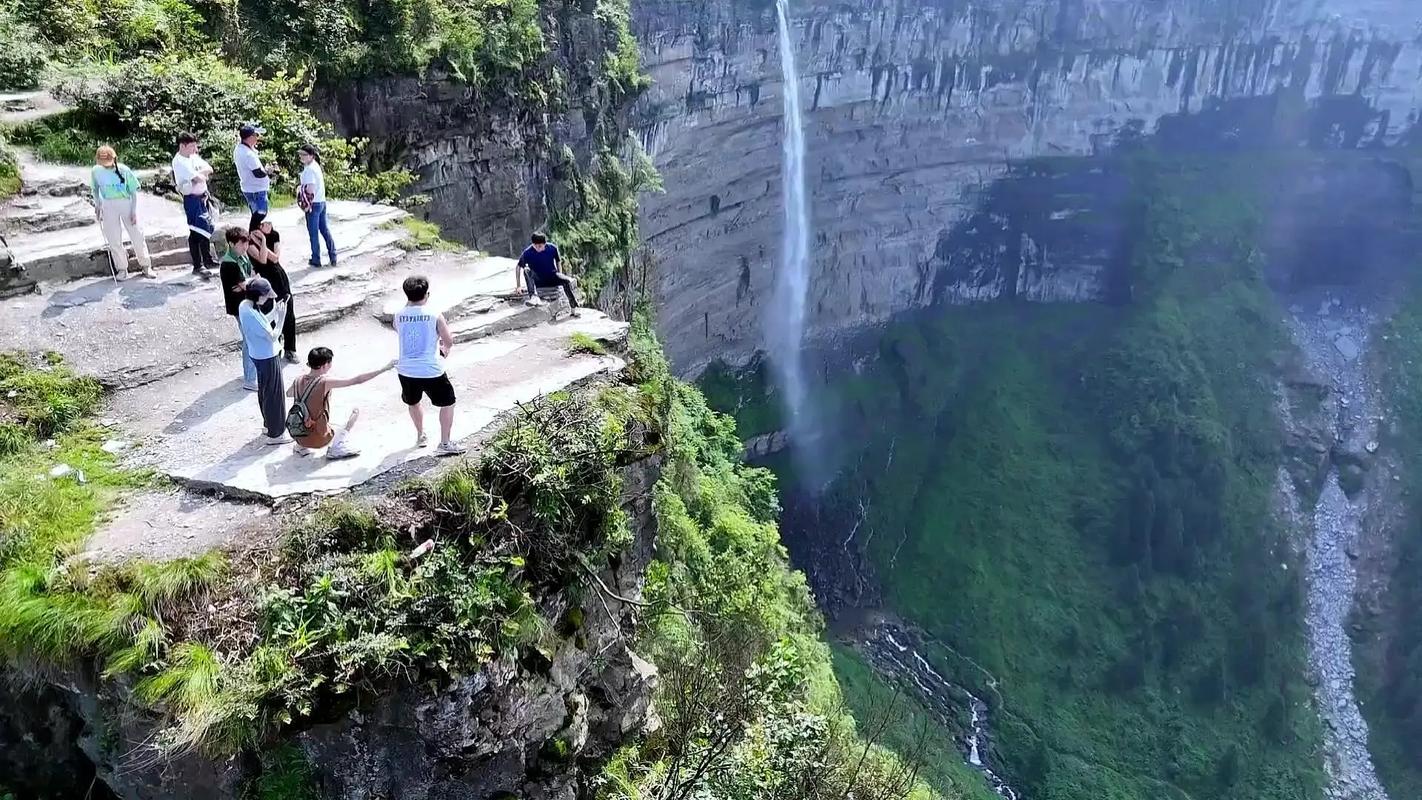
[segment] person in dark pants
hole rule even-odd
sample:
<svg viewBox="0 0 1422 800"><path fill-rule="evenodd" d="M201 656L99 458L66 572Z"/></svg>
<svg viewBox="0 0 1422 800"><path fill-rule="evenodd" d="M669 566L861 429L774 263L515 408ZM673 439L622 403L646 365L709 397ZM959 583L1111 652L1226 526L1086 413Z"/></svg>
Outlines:
<svg viewBox="0 0 1422 800"><path fill-rule="evenodd" d="M522 253L516 266L516 293L520 287L520 278L525 285L530 306L542 303L535 292L539 288L562 287L570 304L572 316L577 317L579 305L573 289L574 279L561 271L561 257L556 245L548 242L546 235L536 231L531 238L531 243Z"/></svg>
<svg viewBox="0 0 1422 800"><path fill-rule="evenodd" d="M289 277L279 261L280 236L268 222L263 221L249 233L250 246L248 251L255 273L270 282L278 299L287 305L282 331L284 358L288 363L300 363L296 349L297 325L292 298L291 283ZM270 312L270 308L263 308L263 312Z"/></svg>
<svg viewBox="0 0 1422 800"><path fill-rule="evenodd" d="M286 310L285 304L278 300L269 281L260 277L253 277L245 283L245 298L239 307L239 321L247 351L256 367L258 388L257 393L267 444L276 445L292 441L286 431L286 404L284 380L277 345ZM263 314L259 308L269 300L274 301L273 315Z"/></svg>
<svg viewBox="0 0 1422 800"><path fill-rule="evenodd" d="M172 161L173 178L181 195L189 234L189 248L194 274L205 279L211 278L211 271L218 266L212 252L211 239L215 230L209 207L208 181L214 170L198 153L199 145L195 135L185 131L177 137L178 151Z"/></svg>
<svg viewBox="0 0 1422 800"><path fill-rule="evenodd" d="M243 377L243 388L249 391L257 391L257 373L246 347L246 338L241 329L239 311L245 296L246 282L253 277L254 271L249 257L250 245L248 235L238 227L227 228L224 236L227 247L219 268L219 280L224 297L225 310L238 324Z"/></svg>

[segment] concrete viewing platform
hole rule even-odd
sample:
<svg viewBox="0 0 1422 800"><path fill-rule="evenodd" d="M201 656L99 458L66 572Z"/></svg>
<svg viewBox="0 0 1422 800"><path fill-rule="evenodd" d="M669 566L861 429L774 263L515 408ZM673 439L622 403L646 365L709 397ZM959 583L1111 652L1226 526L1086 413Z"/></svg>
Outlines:
<svg viewBox="0 0 1422 800"><path fill-rule="evenodd" d="M312 497L370 490L444 464L434 453L439 436L438 411L425 403L425 429L431 445L420 449L394 371L332 393L331 422L342 426L354 408L361 414L348 443L361 452L354 458L327 461L322 450L301 456L291 444L267 445L255 393L242 389L236 322L224 312L223 286L190 274L182 209L168 199L144 195L140 210L159 276L115 282L82 185L87 169L37 163L27 157L22 165L22 193L0 206L0 228L26 273L10 273L0 291L0 350L58 351L76 371L102 379L112 390L103 413L109 438L105 446L131 466L147 468L168 479L166 486L128 492L84 547L84 557L113 561L193 556L215 549L244 550L274 535L282 526L272 515L304 507ZM445 314L456 343L445 364L457 395L453 436L476 457L478 449L521 404L624 369L619 353L629 326L591 309L559 320L550 306L530 307L514 294L514 261L473 252L408 251L401 209L367 203L332 201L329 212L340 264L311 269L302 213L294 208L275 210L270 218L282 236L282 262L292 282L300 356L320 345L335 351L333 377L349 377L387 365L399 351L391 320L405 302L400 286L412 274L430 281L429 309ZM606 344L605 354L571 346L574 335ZM285 365L287 386L307 372L305 365ZM246 225L246 209L234 209L223 224Z"/></svg>

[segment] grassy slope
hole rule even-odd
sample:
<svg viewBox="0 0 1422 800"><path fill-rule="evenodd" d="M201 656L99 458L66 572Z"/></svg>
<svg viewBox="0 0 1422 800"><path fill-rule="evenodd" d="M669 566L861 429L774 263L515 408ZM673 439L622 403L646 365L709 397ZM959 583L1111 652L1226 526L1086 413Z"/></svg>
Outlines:
<svg viewBox="0 0 1422 800"><path fill-rule="evenodd" d="M1174 797L1316 798L1320 785L1317 723L1308 706L1296 573L1279 570L1277 531L1266 515L1278 454L1269 375L1281 340L1254 253L1253 170L1240 163L1190 168L1144 161L1136 165L1141 222L1133 261L1135 300L1126 308L965 307L901 322L885 336L876 366L833 386L834 401L863 446L851 486L868 485L870 546L891 606L996 673L1005 699L998 742L1018 784L1036 799ZM1126 543L1139 537L1130 513L1144 472L1158 472L1151 504L1183 516L1177 568L1141 560Z"/></svg>
<svg viewBox="0 0 1422 800"><path fill-rule="evenodd" d="M1422 362L1417 356L1422 343L1422 286L1414 286L1383 333L1380 363L1385 395L1390 400L1397 427L1391 434L1388 449L1393 452L1409 454L1402 472L1408 505L1407 522L1395 537L1399 560L1390 583L1390 604L1397 614L1380 619L1364 618L1369 636L1381 635L1388 645L1384 653L1365 645L1357 650L1361 705L1370 729L1370 747L1380 777L1393 798L1422 797L1422 765L1417 756L1422 743L1422 516L1417 509L1422 492L1422 472L1411 461L1422 447Z"/></svg>

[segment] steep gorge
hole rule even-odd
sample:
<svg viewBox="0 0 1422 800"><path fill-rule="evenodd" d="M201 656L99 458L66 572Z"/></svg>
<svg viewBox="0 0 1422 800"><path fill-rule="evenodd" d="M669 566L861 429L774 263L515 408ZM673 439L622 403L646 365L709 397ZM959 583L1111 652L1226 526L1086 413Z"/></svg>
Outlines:
<svg viewBox="0 0 1422 800"><path fill-rule="evenodd" d="M846 333L928 303L1015 297L1036 301L1093 300L1108 294L1106 253L1084 252L1058 234L1067 217L1024 218L1017 212L986 214L984 200L1023 158L1097 154L1121 139L1162 130L1183 139L1255 144L1262 138L1364 149L1405 140L1418 108L1416 80L1422 51L1412 36L1422 10L1402 0L1261 0L1239 3L1174 0L1146 4L1105 0L1016 0L1006 3L865 1L848 4L810 2L791 4L806 113L811 210L815 231L809 326L820 337ZM657 258L669 264L657 277L660 326L677 367L696 374L716 358L743 365L765 345L765 320L777 261L781 90L772 7L749 0L643 0L633 5L634 25L653 84L633 112L632 123L665 179L666 193L643 197L642 233ZM1059 210L1075 217L1091 208Z"/></svg>

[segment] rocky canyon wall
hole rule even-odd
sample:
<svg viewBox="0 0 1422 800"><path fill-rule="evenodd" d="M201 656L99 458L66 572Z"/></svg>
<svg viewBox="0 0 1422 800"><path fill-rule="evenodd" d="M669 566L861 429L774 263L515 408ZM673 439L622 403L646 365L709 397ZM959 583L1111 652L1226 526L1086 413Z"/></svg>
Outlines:
<svg viewBox="0 0 1422 800"><path fill-rule="evenodd" d="M991 201L1031 158L1096 154L1131 136L1173 137L1176 146L1249 147L1272 143L1334 148L1394 147L1407 143L1417 118L1422 60L1422 4L1401 0L900 0L792 1L792 26L806 104L814 262L809 314L812 334L823 339L879 321L916 305L1011 298L1046 302L1108 299L1111 252L1052 235L1053 226L1100 211L1101 197L1058 191L1027 215L999 212ZM642 233L660 263L656 287L660 324L669 354L682 372L695 373L716 358L742 363L760 349L778 251L780 224L781 83L772 5L764 0L635 0L633 25L655 84L634 109L633 126L665 178L666 192L643 199Z"/></svg>
<svg viewBox="0 0 1422 800"><path fill-rule="evenodd" d="M618 28L611 19L592 13L581 0L541 0L541 20L549 50L540 65L515 75L491 76L478 86L434 69L428 75L379 77L317 86L311 102L321 116L331 121L343 136L367 138L370 160L382 168L403 167L416 175L409 192L430 198L423 211L447 236L495 255L516 255L526 244L530 231L547 225L550 211L567 207L574 192L568 181L575 170L586 169L600 147L620 151L626 138L628 98L609 85L606 65L618 46Z"/></svg>

